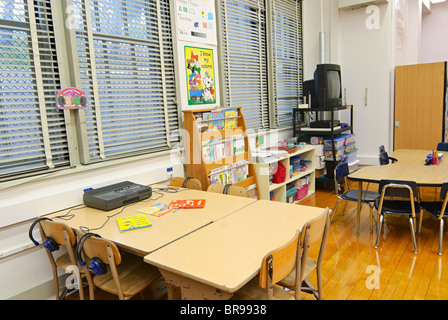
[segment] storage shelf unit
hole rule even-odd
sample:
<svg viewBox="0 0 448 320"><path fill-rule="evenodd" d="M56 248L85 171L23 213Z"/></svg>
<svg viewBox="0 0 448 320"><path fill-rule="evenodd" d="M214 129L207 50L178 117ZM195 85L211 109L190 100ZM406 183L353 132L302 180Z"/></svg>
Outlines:
<svg viewBox="0 0 448 320"><path fill-rule="evenodd" d="M315 192L315 148L312 146L306 146L293 153L284 156L278 159L272 160L265 163L255 163L254 166L258 183L260 199L269 200L271 199L271 192L274 194L274 201L287 202L287 190L289 185L293 184L301 179L308 177L308 196ZM280 183L270 183L270 166L274 165L282 162L286 169L286 177L284 182ZM303 160L312 161L307 167L307 171L300 172L296 175L292 175L290 170L291 158L300 156ZM290 202L296 203L303 200L303 198L299 200Z"/></svg>
<svg viewBox="0 0 448 320"><path fill-rule="evenodd" d="M220 172L221 168L230 167L230 169L222 169L223 172L229 172L236 168L236 165L242 162L247 163L247 177L241 180L230 182L226 182L233 185L241 186L247 189L254 186L258 187L256 193L259 199L258 186L253 164L252 156L248 139L244 117L241 112L241 107L234 107L230 108L222 108L191 110L184 110L184 128L188 135L185 139L187 166L187 175L199 179L205 192L211 183L210 180L211 176ZM221 157L213 159L207 159L204 155L203 149L205 144L223 143L230 142L234 143L235 139L239 139L243 149L236 153L233 152L234 144L229 148L233 151L230 154L225 152ZM203 121L200 116L205 113L221 111L225 112L230 110L236 110L237 116L223 119L224 123L224 129L219 130L215 128L202 132L201 126L208 126L208 122L216 121L221 119L216 119ZM226 127L228 120L234 120L234 125L230 127Z"/></svg>
<svg viewBox="0 0 448 320"><path fill-rule="evenodd" d="M303 141L303 135L321 137L325 139L331 139L332 143L332 156L330 159L326 158L325 161L327 165L327 175L318 179L318 181L330 186L332 186L332 184L334 173L333 174L334 169L340 161L340 157L336 156L335 142L335 137L345 133L349 133L353 134L353 105L343 105L345 106L320 108L297 108L293 109L293 135L298 138L298 141ZM325 113L330 114L330 128L324 129L313 129L308 127L304 124L299 124L298 119L303 118L302 114L314 112L316 116L316 121L323 117ZM350 112L350 123L343 128L338 128L334 125L335 119L335 112L339 111L346 111Z"/></svg>

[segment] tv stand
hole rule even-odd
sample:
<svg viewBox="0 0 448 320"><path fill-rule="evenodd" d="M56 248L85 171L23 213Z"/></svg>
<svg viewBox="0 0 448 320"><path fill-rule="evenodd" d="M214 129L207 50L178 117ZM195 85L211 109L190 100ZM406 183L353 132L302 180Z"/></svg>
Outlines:
<svg viewBox="0 0 448 320"><path fill-rule="evenodd" d="M325 158L327 172L326 177L316 178L316 183L322 183L327 186L328 185L335 187L333 182L334 174L334 169L341 161L340 157L337 157L334 142L335 137L344 133L349 133L353 134L353 105L342 105L344 106L332 107L296 108L293 109L293 136L297 137L299 141L303 141L303 135L312 136L317 136L332 140L333 149L332 155L333 155L332 159ZM304 124L298 121L300 118L305 119L304 115L311 112L317 113L315 121L319 121L320 117L323 116L324 112L329 112L331 115L330 124L329 128L311 128ZM345 110L350 112L350 122L348 126L342 127L336 123L334 118L335 112L343 111Z"/></svg>

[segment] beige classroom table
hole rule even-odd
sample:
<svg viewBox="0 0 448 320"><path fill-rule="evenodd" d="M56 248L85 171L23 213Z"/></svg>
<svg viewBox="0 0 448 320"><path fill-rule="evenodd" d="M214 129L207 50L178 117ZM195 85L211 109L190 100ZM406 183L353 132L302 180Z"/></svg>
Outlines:
<svg viewBox="0 0 448 320"><path fill-rule="evenodd" d="M362 196L363 182L374 183L379 183L381 179L415 181L419 187L440 187L443 182L448 182L448 153L444 154L442 161L437 165L425 165L425 161L428 154L432 154L432 150L421 150L401 149L393 152L390 156L396 158L397 162L385 165L369 166L363 167L348 175L348 180L358 181L358 195L357 224L358 226L357 235L359 235L359 230L360 214L362 203Z"/></svg>
<svg viewBox="0 0 448 320"><path fill-rule="evenodd" d="M195 299L208 299L217 300L230 298L234 293L259 273L260 268L263 257L271 251L289 242L306 222L322 214L325 209L264 200L260 200L229 215L224 218L206 226L144 257L145 262L158 267L168 284L170 298Z"/></svg>
<svg viewBox="0 0 448 320"><path fill-rule="evenodd" d="M125 250L143 256L160 248L180 238L257 201L253 199L189 189L176 188L179 192L174 193L160 191L156 188L168 188L164 185L152 185L153 191L152 200L148 199L127 205L123 207L108 211L101 210L89 207L80 206L54 213L46 217L52 218L66 214L74 216L69 220L56 219L65 223L72 228L79 230L88 228L92 232L112 241ZM187 200L189 199L206 199L205 207L201 209L181 209L175 212L171 212L163 216L159 217L148 215L149 219L152 224L151 227L120 233L117 223L116 218L140 214L139 209L147 208L156 203L170 204L171 200Z"/></svg>

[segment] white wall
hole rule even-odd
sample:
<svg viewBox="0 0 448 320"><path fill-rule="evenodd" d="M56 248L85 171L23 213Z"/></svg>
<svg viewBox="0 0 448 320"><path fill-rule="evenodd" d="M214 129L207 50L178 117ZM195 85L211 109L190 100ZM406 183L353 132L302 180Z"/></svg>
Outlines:
<svg viewBox="0 0 448 320"><path fill-rule="evenodd" d="M340 62L342 69L343 86L347 93L347 104L352 104L354 108L354 131L358 150L357 155L361 164L378 164L378 146L383 145L389 150L391 135L391 77L393 73L392 34L391 4L384 4L379 6L379 13L380 23L378 29L368 29L365 22L371 13L366 13L366 8L351 10L339 10L339 48Z"/></svg>
<svg viewBox="0 0 448 320"><path fill-rule="evenodd" d="M447 61L448 57L448 2L443 2L445 3L432 4L431 9L431 13L425 14L423 16L421 26L421 43L419 55L419 63L429 63Z"/></svg>

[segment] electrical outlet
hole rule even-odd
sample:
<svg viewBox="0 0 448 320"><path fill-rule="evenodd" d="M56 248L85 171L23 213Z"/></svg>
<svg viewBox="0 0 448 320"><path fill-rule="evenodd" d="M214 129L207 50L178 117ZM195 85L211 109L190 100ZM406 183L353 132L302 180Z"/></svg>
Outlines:
<svg viewBox="0 0 448 320"><path fill-rule="evenodd" d="M167 167L167 175L168 179L172 179L173 177L173 167L169 167L168 169Z"/></svg>

